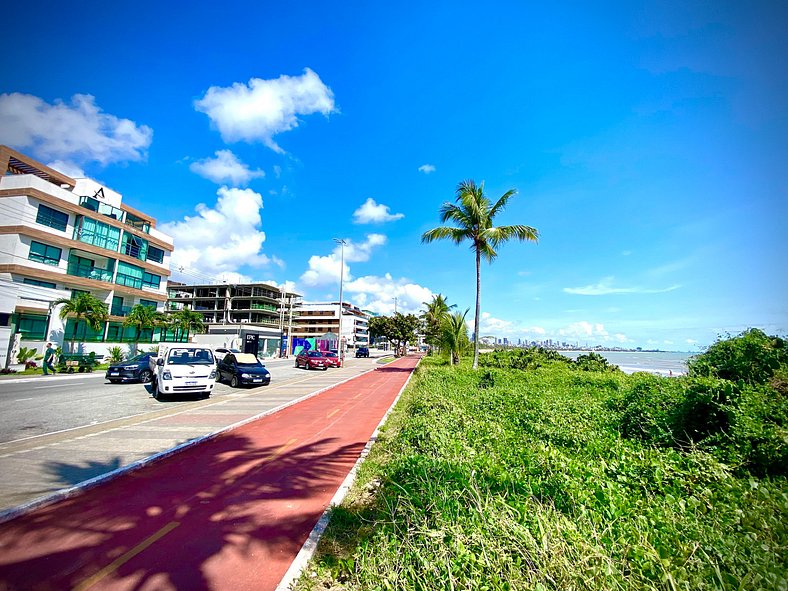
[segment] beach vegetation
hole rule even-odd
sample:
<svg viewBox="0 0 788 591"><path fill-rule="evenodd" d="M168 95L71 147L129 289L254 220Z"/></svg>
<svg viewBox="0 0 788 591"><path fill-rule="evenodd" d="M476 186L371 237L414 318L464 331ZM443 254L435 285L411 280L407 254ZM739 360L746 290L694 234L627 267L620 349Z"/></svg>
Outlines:
<svg viewBox="0 0 788 591"><path fill-rule="evenodd" d="M423 325L424 342L431 347L430 353L435 349L439 349L441 344L444 321L447 319L452 310L456 305L449 305L447 299L441 294L435 294L430 302L423 302L425 309L421 316Z"/></svg>
<svg viewBox="0 0 788 591"><path fill-rule="evenodd" d="M464 313L456 312L452 314L446 314L442 321L441 328L441 337L439 342L441 350L445 351L448 356L450 365L459 364L461 355L469 348L470 343L468 338L466 320L468 309L466 309Z"/></svg>
<svg viewBox="0 0 788 591"><path fill-rule="evenodd" d="M296 587L300 590L335 589L417 590L472 589L493 591L587 589L699 590L788 589L788 489L785 472L788 401L768 385L710 375L670 378L641 373L629 375L583 361L583 366L537 350L497 351L479 356L481 371L474 371L466 359L453 369L438 358L425 358L382 430L347 499L336 508L316 554Z"/></svg>
<svg viewBox="0 0 788 591"><path fill-rule="evenodd" d="M468 240L475 255L476 283L476 293L474 323L474 342L473 369L478 368L479 350L481 271L481 258L490 263L498 256L496 248L512 239L537 242L539 234L535 228L520 224L516 225L494 226L495 217L504 210L508 202L517 192L512 189L506 192L493 204L484 193L484 183L477 184L472 180L466 180L458 184L455 193L455 203L447 202L442 205L439 211L439 216L442 223L451 222L455 226L440 226L427 231L422 236L422 242L428 243L437 240L449 239L458 245Z"/></svg>

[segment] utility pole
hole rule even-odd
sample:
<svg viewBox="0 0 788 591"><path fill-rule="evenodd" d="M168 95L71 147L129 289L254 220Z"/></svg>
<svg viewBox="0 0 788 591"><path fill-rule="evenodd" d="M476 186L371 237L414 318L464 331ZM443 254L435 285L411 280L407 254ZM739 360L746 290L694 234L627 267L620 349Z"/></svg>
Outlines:
<svg viewBox="0 0 788 591"><path fill-rule="evenodd" d="M396 315L397 311L397 305L398 299L396 296L392 299L394 299L394 312Z"/></svg>
<svg viewBox="0 0 788 591"><path fill-rule="evenodd" d="M333 240L340 245L341 249L340 280L339 299L339 317L338 352L340 359L340 364L344 366L344 349L342 341L342 326L343 304L343 291L344 269L344 247L347 242L343 239L334 238Z"/></svg>
<svg viewBox="0 0 788 591"><path fill-rule="evenodd" d="M293 303L293 299L292 295L288 298L289 308L288 333L287 334L287 347L285 357L288 358L292 349L292 325Z"/></svg>

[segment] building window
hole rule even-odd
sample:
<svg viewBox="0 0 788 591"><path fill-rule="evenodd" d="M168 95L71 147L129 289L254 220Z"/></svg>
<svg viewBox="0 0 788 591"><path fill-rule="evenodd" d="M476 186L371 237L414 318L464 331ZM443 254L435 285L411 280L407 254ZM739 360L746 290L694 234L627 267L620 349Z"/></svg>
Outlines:
<svg viewBox="0 0 788 591"><path fill-rule="evenodd" d="M36 220L37 223L62 231L66 230L68 223L69 215L63 212L54 209L42 204L39 204Z"/></svg>
<svg viewBox="0 0 788 591"><path fill-rule="evenodd" d="M119 248L120 236L120 229L114 227L99 221L83 216L78 216L74 233L74 239L89 244L117 252Z"/></svg>
<svg viewBox="0 0 788 591"><path fill-rule="evenodd" d="M139 289L142 287L143 269L139 267L120 261L118 263L115 283L117 284Z"/></svg>
<svg viewBox="0 0 788 591"><path fill-rule="evenodd" d="M147 241L128 232L124 232L123 239L123 245L121 252L129 256L142 260L146 260L148 245Z"/></svg>
<svg viewBox="0 0 788 591"><path fill-rule="evenodd" d="M148 248L147 260L159 263L163 263L164 255L164 250L158 248L151 245L149 245Z"/></svg>
<svg viewBox="0 0 788 591"><path fill-rule="evenodd" d="M51 282L42 281L34 279L27 278L23 278L23 283L29 285L42 287L54 289L56 288L56 284Z"/></svg>
<svg viewBox="0 0 788 591"><path fill-rule="evenodd" d="M155 301L140 299L139 304L143 306L151 307L155 309L157 308L157 302Z"/></svg>
<svg viewBox="0 0 788 591"><path fill-rule="evenodd" d="M142 285L154 288L159 290L161 280L160 276L146 272L144 272L142 280Z"/></svg>
<svg viewBox="0 0 788 591"><path fill-rule="evenodd" d="M29 260L56 266L59 264L62 252L60 248L53 247L40 242L32 241L31 243L29 255Z"/></svg>
<svg viewBox="0 0 788 591"><path fill-rule="evenodd" d="M42 340L46 339L48 319L46 315L40 315L20 314L18 318L17 328L17 332L21 334L23 340Z"/></svg>
<svg viewBox="0 0 788 591"><path fill-rule="evenodd" d="M64 338L66 341L97 342L103 341L104 333L104 324L98 331L94 331L83 319L77 322L74 318L69 318L66 324Z"/></svg>

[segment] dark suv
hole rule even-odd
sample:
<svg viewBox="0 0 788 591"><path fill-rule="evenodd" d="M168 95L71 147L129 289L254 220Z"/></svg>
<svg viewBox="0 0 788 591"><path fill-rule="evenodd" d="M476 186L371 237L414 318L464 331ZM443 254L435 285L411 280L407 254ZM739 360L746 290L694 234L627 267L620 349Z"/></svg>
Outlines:
<svg viewBox="0 0 788 591"><path fill-rule="evenodd" d="M357 348L355 353L355 357L369 357L369 349L366 347L360 347L358 348Z"/></svg>
<svg viewBox="0 0 788 591"><path fill-rule="evenodd" d="M129 381L139 381L142 383L150 383L152 374L149 368L149 360L155 353L141 353L132 358L122 362L112 363L108 368L105 375L106 379L112 383L117 383Z"/></svg>

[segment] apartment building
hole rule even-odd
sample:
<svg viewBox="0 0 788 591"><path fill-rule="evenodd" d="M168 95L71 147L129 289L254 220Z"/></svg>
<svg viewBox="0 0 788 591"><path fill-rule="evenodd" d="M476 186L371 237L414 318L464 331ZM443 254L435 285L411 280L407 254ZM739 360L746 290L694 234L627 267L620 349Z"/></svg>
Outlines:
<svg viewBox="0 0 788 591"><path fill-rule="evenodd" d="M170 256L173 250L173 238L157 230L154 218L123 203L121 194L89 178L72 178L5 146L0 146L0 326L18 335L24 346L40 347L48 341L62 344L77 336L83 348L103 353L106 348L84 344L129 342L136 336L134 329L124 328L121 323L135 304L149 305L163 311L166 300ZM106 303L110 314L109 319L99 331L93 331L83 323L69 317L64 324L50 304L58 298L71 296L85 290Z"/></svg>
<svg viewBox="0 0 788 591"><path fill-rule="evenodd" d="M295 345L301 340L313 339L318 340L336 340L340 328L339 315L340 306L338 302L311 302L302 304L295 311L292 327L292 338ZM368 327L369 315L359 308L348 302L342 302L342 327L341 336L344 340L346 349L354 349L360 346L369 346Z"/></svg>
<svg viewBox="0 0 788 591"><path fill-rule="evenodd" d="M200 341L217 346L224 346L252 352L261 357L277 356L281 346L282 338L290 319L290 310L300 302L300 295L287 292L267 283L231 284L209 284L193 285L171 282L168 288L167 312L188 309L201 314L208 333L195 338Z"/></svg>

